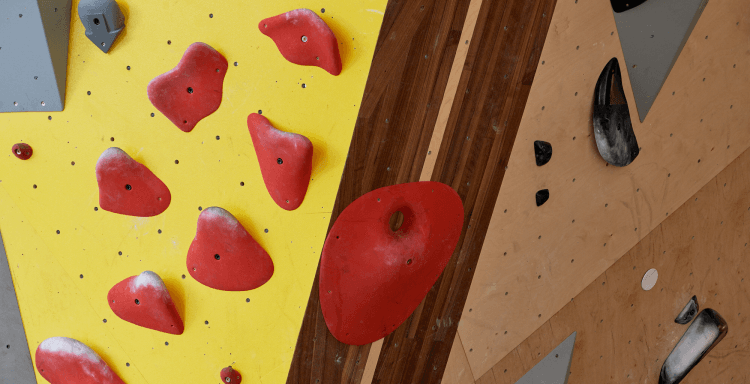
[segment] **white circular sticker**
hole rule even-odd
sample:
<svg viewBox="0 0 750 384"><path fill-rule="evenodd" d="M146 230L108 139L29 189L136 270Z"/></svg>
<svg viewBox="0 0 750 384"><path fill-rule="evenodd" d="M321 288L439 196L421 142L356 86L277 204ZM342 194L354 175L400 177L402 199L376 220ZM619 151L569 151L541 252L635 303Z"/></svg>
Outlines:
<svg viewBox="0 0 750 384"><path fill-rule="evenodd" d="M655 285L658 279L658 274L657 270L652 268L647 271L643 276L641 286L642 284L642 289L647 291L652 289Z"/></svg>

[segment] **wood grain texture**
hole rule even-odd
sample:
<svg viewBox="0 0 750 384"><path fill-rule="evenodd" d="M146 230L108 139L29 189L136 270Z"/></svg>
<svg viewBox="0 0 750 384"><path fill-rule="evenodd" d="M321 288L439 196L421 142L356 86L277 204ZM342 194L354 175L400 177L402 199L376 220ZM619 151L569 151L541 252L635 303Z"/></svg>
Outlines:
<svg viewBox="0 0 750 384"><path fill-rule="evenodd" d="M750 39L750 8L744 0L709 2L643 125L638 121L627 72L623 68L624 86L641 153L631 165L623 168L609 166L601 159L594 141L591 122L593 87L603 67L613 57L624 63L610 4L605 1L573 0L558 2L504 180L494 210L458 330L476 380L549 319L714 176L750 146L750 91L750 56L747 49ZM534 161L533 140L548 140L554 149L550 163L538 168ZM534 196L539 189L550 189L550 200L537 208Z"/></svg>
<svg viewBox="0 0 750 384"><path fill-rule="evenodd" d="M391 0L387 5L374 56L329 228L346 206L364 194L380 187L419 180L422 167L444 93L468 8L469 0L450 0L406 1ZM318 269L304 316L287 383L359 383L362 377L370 346L349 346L339 342L328 332L320 307L318 293Z"/></svg>
<svg viewBox="0 0 750 384"><path fill-rule="evenodd" d="M515 1L486 1L482 3L467 57L431 180L445 183L457 190L464 202L466 218L462 235L452 259L424 301L404 325L385 338L374 377L373 383L436 383L440 382L453 340L489 220L526 102L555 4L555 0Z"/></svg>
<svg viewBox="0 0 750 384"><path fill-rule="evenodd" d="M687 376L681 383L750 383L750 294L750 165L750 149L715 177L571 301L491 369L498 383L514 383L532 366L538 362L573 331L578 332L571 365L570 383L657 383L662 364L689 326L674 323L674 319L693 295L697 296L700 309L713 308L726 320L729 328L727 335ZM640 284L643 275L650 267L658 269L659 279L651 291L642 290ZM526 370L514 369L523 355L530 357L523 365Z"/></svg>

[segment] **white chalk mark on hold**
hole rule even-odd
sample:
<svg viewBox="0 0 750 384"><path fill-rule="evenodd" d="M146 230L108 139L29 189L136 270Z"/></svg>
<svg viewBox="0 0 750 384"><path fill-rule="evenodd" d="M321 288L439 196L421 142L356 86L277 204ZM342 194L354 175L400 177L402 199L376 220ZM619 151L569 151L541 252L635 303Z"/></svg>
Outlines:
<svg viewBox="0 0 750 384"><path fill-rule="evenodd" d="M380 11L373 9L366 9L366 11L380 14L380 15L384 15L385 14L381 11Z"/></svg>
<svg viewBox="0 0 750 384"><path fill-rule="evenodd" d="M658 273L656 269L652 268L647 271L643 276L641 286L642 284L642 289L647 291L652 289L655 285L658 279Z"/></svg>

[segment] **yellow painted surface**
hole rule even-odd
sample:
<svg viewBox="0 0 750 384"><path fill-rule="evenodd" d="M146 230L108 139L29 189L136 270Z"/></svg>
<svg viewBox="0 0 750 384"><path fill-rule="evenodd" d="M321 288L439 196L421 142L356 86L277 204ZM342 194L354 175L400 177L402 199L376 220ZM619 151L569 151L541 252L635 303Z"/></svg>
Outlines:
<svg viewBox="0 0 750 384"><path fill-rule="evenodd" d="M339 184L387 0L272 1L120 0L128 25L108 55L101 52L86 38L73 3L66 103L64 112L0 114L0 173L0 224L32 355L40 342L49 337L64 336L81 340L100 354L127 383L219 383L219 370L231 364L242 373L245 383L278 383L285 382ZM185 264L186 254L195 233L199 207L220 206L232 212L273 258L276 273L267 284L250 292L222 292L205 287L188 276ZM230 63L221 109L199 123L191 133L182 132L150 104L145 90L150 80L176 66L187 46L196 41L206 42L224 55ZM305 201L299 209L288 213L275 204L265 189L246 124L247 114L260 110L280 129L305 134L315 146L312 180ZM99 210L95 165L100 154L111 145L121 148L163 180L173 193L171 205L163 214L150 218L136 218ZM282 57L272 41L257 30L259 20L305 6L319 13L339 39L344 70L337 78L318 68L293 65ZM185 321L185 334L175 336L135 326L114 316L105 297L115 283L146 270L153 270L164 279ZM29 161L16 160L9 149L16 142L28 142L35 151Z"/></svg>

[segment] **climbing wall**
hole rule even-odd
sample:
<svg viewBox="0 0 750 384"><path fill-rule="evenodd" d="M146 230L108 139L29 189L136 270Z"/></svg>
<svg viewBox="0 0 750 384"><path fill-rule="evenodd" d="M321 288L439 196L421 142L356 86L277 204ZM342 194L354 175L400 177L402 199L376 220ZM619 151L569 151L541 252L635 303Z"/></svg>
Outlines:
<svg viewBox="0 0 750 384"><path fill-rule="evenodd" d="M44 339L56 336L72 337L92 347L126 383L167 382L201 383L218 382L220 369L232 365L250 383L281 383L286 377L337 191L382 19L386 1L300 1L162 2L132 0L119 2L127 24L107 55L88 40L73 2L65 109L61 112L0 114L0 145L6 153L0 157L0 224L31 354ZM262 287L246 292L228 292L211 289L193 279L186 268L186 258L202 209L217 205L231 212L269 254L275 267L273 277ZM206 42L228 60L221 107L188 133L181 131L148 100L147 85L154 78L176 66L186 50L194 42ZM291 212L279 207L266 190L246 121L250 112L264 115L278 128L307 136L314 146L311 181L303 204ZM100 154L116 145L159 177L171 191L171 203L164 213L147 218L118 215L100 208L95 167ZM258 30L260 20L298 8L312 8L330 27L338 39L343 69L337 77L319 68L295 65L283 58L273 41ZM171 335L136 326L118 318L107 304L107 293L116 283L147 270L160 274L186 326L183 335ZM31 144L35 153L28 161L18 160L11 152L11 145L20 142Z"/></svg>
<svg viewBox="0 0 750 384"><path fill-rule="evenodd" d="M627 71L623 71L623 81L635 133L642 151L628 167L620 168L606 164L598 153L591 125L593 88L603 67L613 57L624 63L615 20L608 2L582 0L558 2L521 124L458 329L459 343L454 345L446 375L459 382L481 378L602 273L750 146L748 126L750 96L743 85L750 81L750 62L745 50L734 48L748 45L750 11L743 1L709 2L644 122L639 124ZM538 167L534 157L534 140L550 141L553 150L550 162ZM549 189L550 199L538 208L535 199L536 191Z"/></svg>

